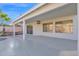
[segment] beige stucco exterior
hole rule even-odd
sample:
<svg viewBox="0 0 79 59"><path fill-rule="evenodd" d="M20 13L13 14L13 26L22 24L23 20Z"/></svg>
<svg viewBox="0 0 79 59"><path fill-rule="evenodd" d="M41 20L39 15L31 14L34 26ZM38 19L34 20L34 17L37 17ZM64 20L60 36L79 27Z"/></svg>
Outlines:
<svg viewBox="0 0 79 59"><path fill-rule="evenodd" d="M54 29L53 32L43 32L43 24L46 23L53 23L57 21L66 20L70 20L71 19L75 21L76 21L76 16L74 15L72 16L67 16L59 18L51 19L42 20L40 24L35 23L37 22L28 23L27 25L32 25L33 27L33 35L37 35L38 37L38 35L43 36L54 37L58 38L62 38L74 40L77 40L76 35L77 31L76 33L77 28L74 26L76 26L74 21L73 23L73 27L74 25L73 29L73 33L58 33L54 32ZM55 26L55 25L54 24L54 26ZM26 31L27 31L27 30L26 29Z"/></svg>
<svg viewBox="0 0 79 59"><path fill-rule="evenodd" d="M13 25L21 23L23 23L23 31L24 35L23 33L23 39L27 33L24 32L27 32L27 25L31 24L33 27L33 35L47 36L50 37L62 38L66 39L77 40L77 12L76 8L77 4L73 4L72 2L72 4L60 3L56 3L52 4L54 3L49 4L51 3L48 3L44 4L38 8L37 8L33 10L29 13L27 15L27 13L18 18L17 21L16 21L12 23ZM63 20L69 20L72 19L73 21L73 33L55 33L55 30L52 31L54 32L43 32L43 28L42 24L45 23L58 21ZM39 20L41 21L41 24L36 24L36 21Z"/></svg>

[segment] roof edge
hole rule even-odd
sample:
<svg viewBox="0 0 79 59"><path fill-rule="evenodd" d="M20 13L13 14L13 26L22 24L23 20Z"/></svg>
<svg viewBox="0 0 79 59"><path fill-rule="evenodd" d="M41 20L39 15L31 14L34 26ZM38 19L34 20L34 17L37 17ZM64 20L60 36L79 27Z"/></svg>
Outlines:
<svg viewBox="0 0 79 59"><path fill-rule="evenodd" d="M26 12L17 18L16 19L16 20L11 23L11 25L16 22L20 20L19 19L25 16L26 15L27 15L33 11L46 4L47 3L42 3L38 4L38 5L34 7L29 10L27 11L29 12Z"/></svg>

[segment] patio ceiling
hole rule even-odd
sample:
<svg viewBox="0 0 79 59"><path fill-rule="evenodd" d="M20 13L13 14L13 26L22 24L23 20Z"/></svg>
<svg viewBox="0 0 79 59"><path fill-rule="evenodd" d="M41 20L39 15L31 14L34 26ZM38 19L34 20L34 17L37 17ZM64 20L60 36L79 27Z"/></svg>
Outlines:
<svg viewBox="0 0 79 59"><path fill-rule="evenodd" d="M77 13L77 4L75 3L70 3L72 4L68 4L58 8L52 10L42 14L38 15L27 20L26 22L34 21L39 20L44 20L54 18L66 16L72 15L76 15Z"/></svg>

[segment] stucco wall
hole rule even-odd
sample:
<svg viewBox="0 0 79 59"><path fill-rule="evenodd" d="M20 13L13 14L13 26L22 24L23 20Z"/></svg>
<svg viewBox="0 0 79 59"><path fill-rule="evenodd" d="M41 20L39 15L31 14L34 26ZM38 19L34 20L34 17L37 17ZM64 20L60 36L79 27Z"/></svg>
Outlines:
<svg viewBox="0 0 79 59"><path fill-rule="evenodd" d="M12 26L10 27L5 27L5 32L13 32L13 27ZM23 30L21 29L23 28L19 27L14 28L16 29L16 32L19 32ZM0 26L0 32L3 31L3 26Z"/></svg>
<svg viewBox="0 0 79 59"><path fill-rule="evenodd" d="M37 24L36 22L31 23L29 23L33 25L33 35L38 35L51 37L62 38L68 39L77 40L76 36L77 38L77 26L76 25L77 21L76 23L77 17L75 16L65 16L67 17L62 17L54 19L52 19L41 21L41 24ZM49 32L43 32L43 23L46 23L55 21L66 20L71 20L69 19L73 19L73 27L74 25L73 29L73 33L61 33Z"/></svg>
<svg viewBox="0 0 79 59"><path fill-rule="evenodd" d="M0 28L0 32L1 32L3 27L1 25Z"/></svg>

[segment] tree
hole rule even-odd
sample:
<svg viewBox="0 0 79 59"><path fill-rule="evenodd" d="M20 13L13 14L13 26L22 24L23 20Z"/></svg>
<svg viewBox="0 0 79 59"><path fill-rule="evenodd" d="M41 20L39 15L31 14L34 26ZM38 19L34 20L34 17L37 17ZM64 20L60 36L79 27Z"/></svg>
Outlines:
<svg viewBox="0 0 79 59"><path fill-rule="evenodd" d="M0 9L0 20L1 24L3 27L3 36L5 34L5 30L6 22L9 22L10 20L10 19L6 13L3 13Z"/></svg>

